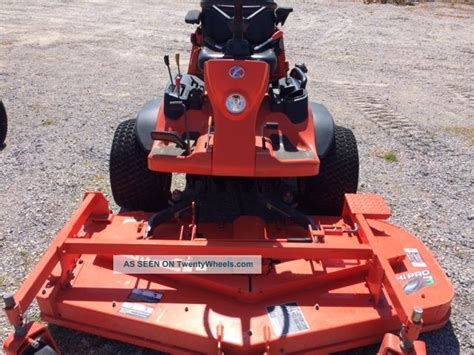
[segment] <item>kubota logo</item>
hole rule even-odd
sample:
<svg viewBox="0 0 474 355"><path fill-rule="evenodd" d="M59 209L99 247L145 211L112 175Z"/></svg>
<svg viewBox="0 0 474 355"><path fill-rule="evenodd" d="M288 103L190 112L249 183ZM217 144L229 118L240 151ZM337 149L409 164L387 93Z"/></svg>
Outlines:
<svg viewBox="0 0 474 355"><path fill-rule="evenodd" d="M244 77L245 75L245 71L242 67L238 66L235 66L231 68L229 72L230 76L234 79L240 79Z"/></svg>

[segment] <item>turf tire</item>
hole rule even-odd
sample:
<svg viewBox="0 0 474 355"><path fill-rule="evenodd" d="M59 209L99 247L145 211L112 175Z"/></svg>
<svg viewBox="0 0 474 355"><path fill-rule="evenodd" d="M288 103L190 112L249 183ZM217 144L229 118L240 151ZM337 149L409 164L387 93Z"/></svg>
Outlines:
<svg viewBox="0 0 474 355"><path fill-rule="evenodd" d="M168 201L170 194L171 174L155 172L148 169L147 158L149 152L143 149L138 141L136 133L136 118L122 122L117 128L113 140L110 156L110 181L112 193L115 201L119 206L127 210L154 211L159 211L168 205Z"/></svg>
<svg viewBox="0 0 474 355"><path fill-rule="evenodd" d="M330 216L341 215L344 202L344 194L357 192L359 173L359 160L357 144L354 134L351 130L343 127L336 126L334 143L327 155L321 161L320 172L317 176L299 178L300 200L305 213L313 215L325 215Z"/></svg>
<svg viewBox="0 0 474 355"><path fill-rule="evenodd" d="M8 128L7 115L5 108L2 101L0 101L0 148L3 146L6 138Z"/></svg>

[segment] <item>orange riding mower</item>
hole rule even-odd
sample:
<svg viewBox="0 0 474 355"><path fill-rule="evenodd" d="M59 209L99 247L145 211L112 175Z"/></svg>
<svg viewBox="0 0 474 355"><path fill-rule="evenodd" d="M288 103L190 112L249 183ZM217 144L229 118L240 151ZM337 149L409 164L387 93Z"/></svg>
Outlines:
<svg viewBox="0 0 474 355"><path fill-rule="evenodd" d="M387 222L392 213L380 195L357 194L359 167L357 143L351 130L336 125L326 107L307 98L307 67L300 63L290 70L285 54L281 28L292 11L269 0L255 1L203 0L200 11L189 11L185 21L198 27L191 37L193 43L188 71L182 74L177 54L178 75L172 76L169 57L164 57L170 76L163 98L148 102L134 119L120 123L115 133L110 159L110 179L113 196L122 211L113 214L103 194L87 193L81 206L15 295L4 295L5 311L15 330L3 346L8 354L52 354L61 352L47 329L40 324L23 322L26 310L36 297L43 321L172 354L328 354L382 341L379 354L426 354L425 344L417 339L420 333L444 327L449 318L454 289L429 250L416 237ZM184 189L171 191L172 173L186 173Z"/></svg>

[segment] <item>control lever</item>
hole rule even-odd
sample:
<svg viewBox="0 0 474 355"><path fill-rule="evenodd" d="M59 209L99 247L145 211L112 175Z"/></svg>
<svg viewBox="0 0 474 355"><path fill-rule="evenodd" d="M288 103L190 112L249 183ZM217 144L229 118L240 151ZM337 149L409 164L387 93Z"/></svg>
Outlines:
<svg viewBox="0 0 474 355"><path fill-rule="evenodd" d="M210 144L212 124L213 120L212 115L210 115L208 119L208 123L207 138L206 148L208 148Z"/></svg>
<svg viewBox="0 0 474 355"><path fill-rule="evenodd" d="M180 95L181 81L182 77L180 67L180 53L176 53L175 55L175 59L178 70L178 74L175 80L176 80L176 91L179 97Z"/></svg>
<svg viewBox="0 0 474 355"><path fill-rule="evenodd" d="M175 56L175 60L177 65L178 71L178 76L181 77L180 62L180 53L176 53Z"/></svg>
<svg viewBox="0 0 474 355"><path fill-rule="evenodd" d="M174 82L172 76L170 65L170 62L169 55L165 55L164 58L164 62L168 70L169 75L170 79L171 85L173 88Z"/></svg>
<svg viewBox="0 0 474 355"><path fill-rule="evenodd" d="M275 42L279 40L283 37L283 32L279 30L277 30L270 38L259 45L258 45L254 47L254 51L257 52L269 44L273 42Z"/></svg>

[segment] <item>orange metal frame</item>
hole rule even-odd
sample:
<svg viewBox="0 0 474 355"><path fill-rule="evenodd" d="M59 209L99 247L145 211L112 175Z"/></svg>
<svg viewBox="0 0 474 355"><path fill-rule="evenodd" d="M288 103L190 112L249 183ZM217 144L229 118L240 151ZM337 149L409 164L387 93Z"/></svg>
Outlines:
<svg viewBox="0 0 474 355"><path fill-rule="evenodd" d="M33 300L37 298L43 319L49 322L159 350L175 353L296 353L328 353L381 341L385 333L400 331L400 336L385 335L381 353L403 353L408 343L418 355L424 353L424 344L415 340L420 332L440 328L448 321L453 293L451 285L428 249L416 238L385 221L391 214L380 195L347 195L343 217L312 217L320 226L320 230L305 229L290 223L270 225L253 217L245 217L229 225L197 224L187 221L159 226L151 239L143 239L149 214L141 213L111 214L105 197L98 193L88 193L80 208L58 236L14 297L15 306L6 311L10 323L18 329L24 329L23 316ZM262 255L264 266L263 275L126 275L112 272L111 255L178 255L184 253L191 255ZM308 324L307 330L294 334L276 334L265 311L266 306L282 304L297 301ZM160 292L163 296L147 321L118 313L133 288L142 288ZM404 248L417 248L435 284L412 294L405 294L400 276L421 272L406 256ZM39 330L37 324L27 326L36 330L20 336L11 336L4 345L8 354L18 354ZM417 307L423 309L422 321L413 315ZM305 243L293 241L294 235L305 236Z"/></svg>
<svg viewBox="0 0 474 355"><path fill-rule="evenodd" d="M210 60L205 63L203 72L199 69L198 62L199 54L203 45L203 38L200 28L192 36L192 46L188 73L199 77L204 80L208 99L201 110L188 110L188 131L200 133L191 154L176 157L160 153L160 147L175 143L155 142L148 159L148 165L151 170L165 172L220 176L273 177L292 177L313 176L319 173L319 161L315 146L314 129L311 108L305 123L292 124L283 113L272 112L267 92L270 82L287 76L289 67L282 44L278 52L276 69L272 74L267 63L261 61L224 59ZM278 123L281 130L297 148L308 152L308 157L281 161L274 152L269 136L269 132L265 132L264 125L269 122ZM185 132L184 116L176 120L167 118L162 107L158 115L156 131L166 131ZM247 99L247 107L243 113L234 115L226 110L226 99L233 94L241 94ZM245 72L245 77L238 79L233 79L228 75L232 66L241 66ZM209 116L214 129L209 133Z"/></svg>
<svg viewBox="0 0 474 355"><path fill-rule="evenodd" d="M319 161L315 145L313 115L310 108L307 121L294 125L285 114L271 111L267 92L270 78L268 64L260 61L223 59L205 62L204 76L208 99L201 110L188 110L188 131L200 133L192 152L188 155L172 156L160 153L160 148L172 143L156 141L148 158L148 165L151 170L157 171L219 176L274 177L296 177L317 175L319 171ZM296 159L282 160L278 158L271 144L270 132L263 129L268 122L278 123L280 133L286 135L297 148L308 152L307 157ZM167 118L162 107L159 113L156 131L168 131L185 132L184 116L176 120ZM233 94L243 95L247 101L247 108L240 114L229 113L226 108L226 99ZM245 71L245 76L240 79L232 79L228 73L233 66L241 66ZM212 133L208 133L209 116L212 120L213 129Z"/></svg>

